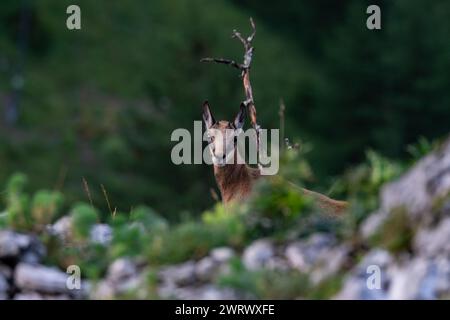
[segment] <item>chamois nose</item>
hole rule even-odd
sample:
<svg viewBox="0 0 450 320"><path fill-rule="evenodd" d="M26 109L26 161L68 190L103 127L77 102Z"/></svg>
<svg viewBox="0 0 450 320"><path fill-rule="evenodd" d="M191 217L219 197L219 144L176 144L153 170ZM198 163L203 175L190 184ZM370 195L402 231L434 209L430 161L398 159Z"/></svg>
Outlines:
<svg viewBox="0 0 450 320"><path fill-rule="evenodd" d="M222 156L222 160L225 160L226 156L224 153Z"/></svg>

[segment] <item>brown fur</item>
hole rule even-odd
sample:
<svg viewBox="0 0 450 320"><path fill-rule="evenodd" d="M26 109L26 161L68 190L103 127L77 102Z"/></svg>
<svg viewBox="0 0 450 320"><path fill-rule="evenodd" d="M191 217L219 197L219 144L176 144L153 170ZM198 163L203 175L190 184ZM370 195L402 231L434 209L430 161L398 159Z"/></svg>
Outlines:
<svg viewBox="0 0 450 320"><path fill-rule="evenodd" d="M222 201L226 205L234 201L245 201L251 194L255 181L261 177L259 170L250 167L244 164L228 164L222 167L214 166L214 174L222 196ZM348 209L348 203L344 201L340 201L332 199L324 195L301 187L300 190L305 196L313 198L317 206L325 213L339 215Z"/></svg>
<svg viewBox="0 0 450 320"><path fill-rule="evenodd" d="M259 169L255 169L250 167L245 164L239 164L237 160L237 148L235 148L233 164L226 164L223 166L214 165L214 173L224 204L228 204L233 201L243 201L251 195L255 181L261 177ZM340 214L347 210L348 206L347 202L332 199L322 194L306 189L298 187L292 183L288 182L306 196L312 198L319 208L323 211L330 214ZM208 103L206 101L203 106L205 124L208 128L221 130L223 134L228 129L235 129L237 126L242 127L244 110L241 105L241 110L233 123L226 121L221 121L215 122L210 112Z"/></svg>

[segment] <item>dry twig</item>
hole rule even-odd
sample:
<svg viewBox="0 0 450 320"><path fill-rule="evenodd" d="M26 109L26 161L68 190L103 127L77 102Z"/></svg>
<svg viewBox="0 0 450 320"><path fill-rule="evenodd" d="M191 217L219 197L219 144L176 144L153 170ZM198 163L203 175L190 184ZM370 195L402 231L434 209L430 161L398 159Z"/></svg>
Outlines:
<svg viewBox="0 0 450 320"><path fill-rule="evenodd" d="M243 84L245 92L246 100L242 102L247 108L250 119L252 126L256 131L257 139L257 150L259 150L259 137L260 127L257 122L257 118L255 105L253 95L249 72L251 65L254 51L254 47L252 46L252 42L256 34L256 28L254 22L252 18L250 18L250 22L252 29L251 35L246 38L241 35L241 33L236 30L233 30L232 38L237 38L243 45L245 50L243 63L240 64L231 59L217 58L204 58L199 61L204 62L213 62L222 64L229 65L241 71L241 76L243 80Z"/></svg>

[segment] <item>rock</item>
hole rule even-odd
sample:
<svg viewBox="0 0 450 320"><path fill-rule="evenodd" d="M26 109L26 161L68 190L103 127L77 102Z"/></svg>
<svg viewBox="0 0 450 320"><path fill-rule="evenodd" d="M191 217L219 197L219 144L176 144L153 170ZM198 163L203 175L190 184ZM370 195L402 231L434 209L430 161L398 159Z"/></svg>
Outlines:
<svg viewBox="0 0 450 320"><path fill-rule="evenodd" d="M450 256L450 216L441 221L438 226L433 229L421 229L417 234L414 240L414 248L420 255L424 255L428 257L434 257L439 255Z"/></svg>
<svg viewBox="0 0 450 320"><path fill-rule="evenodd" d="M16 257L20 255L21 250L27 248L31 242L31 237L17 233L7 230L0 230L0 259L5 258Z"/></svg>
<svg viewBox="0 0 450 320"><path fill-rule="evenodd" d="M58 294L65 294L75 296L80 296L84 295L86 288L85 284L82 283L81 289L70 290L67 286L67 281L69 275L57 269L39 265L32 265L24 263L19 263L15 269L14 278L16 286L23 291L36 291L41 293Z"/></svg>
<svg viewBox="0 0 450 320"><path fill-rule="evenodd" d="M90 231L90 238L91 242L103 245L107 245L111 242L112 238L112 230L110 226L106 224L95 224Z"/></svg>
<svg viewBox="0 0 450 320"><path fill-rule="evenodd" d="M325 250L329 250L336 242L335 238L327 234L322 234L318 233L313 235L309 238L303 241L299 241L292 243L287 246L285 251L285 255L290 265L294 268L300 271L304 272L308 272L313 267L316 262L319 255Z"/></svg>
<svg viewBox="0 0 450 320"><path fill-rule="evenodd" d="M163 287L158 290L158 294L161 298L166 299L193 300L233 300L246 298L238 294L235 290L227 288L219 288L214 285L208 284L205 285L193 287L173 288Z"/></svg>
<svg viewBox="0 0 450 320"><path fill-rule="evenodd" d="M118 283L137 274L137 266L130 259L122 258L121 258L116 260L109 266L107 275L107 279L112 282L114 283Z"/></svg>
<svg viewBox="0 0 450 320"><path fill-rule="evenodd" d="M381 226L384 222L387 217L387 213L381 210L380 210L371 214L366 220L362 222L360 229L360 232L363 238L367 240L376 233Z"/></svg>
<svg viewBox="0 0 450 320"><path fill-rule="evenodd" d="M101 280L98 284L94 286L92 291L90 295L91 299L98 300L111 300L115 298L116 292L114 285L110 282L106 280Z"/></svg>
<svg viewBox="0 0 450 320"><path fill-rule="evenodd" d="M311 280L316 284L328 277L336 273L340 270L347 260L348 254L350 250L347 245L337 245L337 240L333 235L321 233L316 233L306 240L294 242L287 246L285 253L289 266L301 272L310 273Z"/></svg>
<svg viewBox="0 0 450 320"><path fill-rule="evenodd" d="M144 299L146 298L146 278L147 272L138 270L137 264L131 260L126 258L121 258L116 260L109 266L106 278L93 287L91 294L91 299L100 299L104 300L109 299L114 299L128 293L132 292Z"/></svg>
<svg viewBox="0 0 450 320"><path fill-rule="evenodd" d="M70 242L72 238L72 220L71 216L65 216L61 218L54 224L47 227L47 231L51 234L60 238L62 242ZM104 245L108 245L112 239L112 230L110 226L106 224L95 224L90 231L90 242Z"/></svg>
<svg viewBox="0 0 450 320"><path fill-rule="evenodd" d="M4 231L0 231L0 259L11 259L18 260L31 263L39 263L46 252L45 248L39 240L34 236L30 236L22 234L7 230L2 230Z"/></svg>
<svg viewBox="0 0 450 320"><path fill-rule="evenodd" d="M36 264L40 263L46 254L46 249L42 243L36 238L33 238L29 245L24 251L21 257L20 256L20 261L25 263L32 264Z"/></svg>
<svg viewBox="0 0 450 320"><path fill-rule="evenodd" d="M311 273L311 281L315 284L317 284L329 277L338 273L343 267L347 262L350 249L346 244L324 251L319 255L314 268Z"/></svg>
<svg viewBox="0 0 450 320"><path fill-rule="evenodd" d="M289 264L285 258L275 256L271 259L265 264L265 268L271 270L286 271L290 269L290 268Z"/></svg>
<svg viewBox="0 0 450 320"><path fill-rule="evenodd" d="M9 285L6 276L1 273L0 274L0 296L3 295L7 295L7 293L9 290Z"/></svg>
<svg viewBox="0 0 450 320"><path fill-rule="evenodd" d="M34 292L26 292L22 293L19 293L14 296L14 300L67 300L71 298L67 295L42 295L38 293Z"/></svg>
<svg viewBox="0 0 450 320"><path fill-rule="evenodd" d="M195 269L195 274L198 279L202 281L207 281L212 279L217 270L220 265L218 262L217 262L212 258L208 256L197 262Z"/></svg>
<svg viewBox="0 0 450 320"><path fill-rule="evenodd" d="M263 267L274 257L275 253L273 245L270 241L263 239L262 240L258 240L254 242L248 247L245 250L242 257L245 267L250 270L255 270L259 269Z"/></svg>
<svg viewBox="0 0 450 320"><path fill-rule="evenodd" d="M437 198L445 196L450 192L450 139L445 144L418 162L415 166L399 179L383 187L381 196L382 204L382 209L387 212L397 207L404 206L412 218L424 218L423 215L429 212L433 205L433 203Z"/></svg>
<svg viewBox="0 0 450 320"><path fill-rule="evenodd" d="M172 266L165 267L160 270L159 275L163 282L176 284L177 285L187 285L195 282L196 278L195 274L196 272L196 263L193 261L187 261L187 262L180 264Z"/></svg>
<svg viewBox="0 0 450 320"><path fill-rule="evenodd" d="M391 272L391 285L389 289L389 299L400 300L423 299L437 299L445 295L450 293L450 257L442 257L436 260L431 260L419 257L401 266L393 266Z"/></svg>
<svg viewBox="0 0 450 320"><path fill-rule="evenodd" d="M220 263L224 263L231 259L231 258L235 256L235 254L234 250L228 247L220 247L213 249L210 253L211 258Z"/></svg>
<svg viewBox="0 0 450 320"><path fill-rule="evenodd" d="M387 288L390 281L390 277L387 271L388 267L393 263L393 258L387 251L379 249L374 249L367 254L363 259L348 275L344 282L343 286L338 294L334 297L335 299L354 300L379 300L388 298ZM371 288L366 284L369 278L373 273L367 268L370 266L375 266L379 268L381 277L380 282L380 288Z"/></svg>
<svg viewBox="0 0 450 320"><path fill-rule="evenodd" d="M381 208L375 213L370 216L362 225L361 232L366 239L373 235L389 215L391 211L397 208L404 208L410 219L416 224L430 224L433 220L433 207L436 201L446 196L450 193L450 139L439 148L421 160L405 174L400 178L383 186L380 195ZM443 206L446 207L446 212L450 214L450 200Z"/></svg>
<svg viewBox="0 0 450 320"><path fill-rule="evenodd" d="M19 293L14 296L14 300L44 300L44 298L41 294L34 292L28 292L24 293Z"/></svg>
<svg viewBox="0 0 450 320"><path fill-rule="evenodd" d="M72 220L71 216L68 215L63 217L58 220L52 225L48 226L47 231L51 234L58 237L59 238L64 242L68 242L72 237Z"/></svg>

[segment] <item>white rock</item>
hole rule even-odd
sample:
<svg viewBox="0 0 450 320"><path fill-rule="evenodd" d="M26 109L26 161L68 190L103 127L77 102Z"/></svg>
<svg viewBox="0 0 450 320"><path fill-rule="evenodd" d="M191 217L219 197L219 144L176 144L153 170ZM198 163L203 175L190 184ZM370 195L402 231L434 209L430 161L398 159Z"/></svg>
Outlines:
<svg viewBox="0 0 450 320"><path fill-rule="evenodd" d="M17 233L12 231L6 230L0 230L0 258L11 257L17 257L23 249L27 248L31 243L32 239L28 236Z"/></svg>
<svg viewBox="0 0 450 320"><path fill-rule="evenodd" d="M308 272L317 264L320 257L326 255L327 252L332 249L336 242L335 238L332 236L327 234L317 233L308 238L307 240L297 241L288 245L285 251L285 255L290 265L294 268L302 272Z"/></svg>
<svg viewBox="0 0 450 320"><path fill-rule="evenodd" d="M413 220L420 219L429 217L424 216L432 206L436 198L444 196L450 192L450 139L445 144L421 160L411 169L399 179L384 186L381 193L381 206L384 212L388 212L397 207L405 207Z"/></svg>
<svg viewBox="0 0 450 320"><path fill-rule="evenodd" d="M450 293L450 257L442 257L432 260L423 257L419 257L401 266L396 266L392 267L391 278L392 279L389 291L389 298L399 300L422 299L437 299Z"/></svg>
<svg viewBox="0 0 450 320"><path fill-rule="evenodd" d="M161 298L166 299L193 300L234 300L242 298L233 290L228 288L219 288L214 285L207 284L207 285L198 286L192 287L186 287L178 288L174 287L170 288L165 287L158 290L158 294Z"/></svg>
<svg viewBox="0 0 450 320"><path fill-rule="evenodd" d="M34 291L53 294L54 293L59 293L73 295L84 295L86 288L83 282L81 289L70 290L66 285L69 275L57 269L39 265L32 265L24 263L19 263L16 267L14 277L15 283L18 288L24 291Z"/></svg>
<svg viewBox="0 0 450 320"><path fill-rule="evenodd" d="M14 296L14 300L68 300L71 298L67 295L62 294L58 295L42 295L36 292L21 292L23 293L19 293Z"/></svg>
<svg viewBox="0 0 450 320"><path fill-rule="evenodd" d="M379 249L374 249L367 254L363 259L347 276L339 293L333 299L356 300L379 300L388 299L388 294L385 288L389 285L390 279L389 273L387 271L389 266L393 263L394 259L387 251ZM380 288L369 288L368 283L368 278L374 274L367 268L370 266L375 266L379 268L381 277L380 282Z"/></svg>
<svg viewBox="0 0 450 320"><path fill-rule="evenodd" d="M201 259L201 260L197 262L195 272L197 278L203 281L207 281L211 279L217 270L220 265L212 258L208 256Z"/></svg>
<svg viewBox="0 0 450 320"><path fill-rule="evenodd" d="M116 293L114 287L114 286L111 282L106 280L102 280L94 286L93 285L93 290L91 291L90 298L94 300L110 300L114 299Z"/></svg>
<svg viewBox="0 0 450 320"><path fill-rule="evenodd" d="M133 276L137 274L137 268L135 264L129 259L125 258L121 258L116 260L110 265L108 269L107 276L108 280L114 283L117 283L124 280L125 279Z"/></svg>
<svg viewBox="0 0 450 320"><path fill-rule="evenodd" d="M428 257L433 257L439 255L443 255L450 256L450 217L448 217L441 221L437 227L431 230L425 229L421 229L417 234L414 241L414 247L416 251L420 254L426 255Z"/></svg>
<svg viewBox="0 0 450 320"><path fill-rule="evenodd" d="M68 215L63 217L58 220L52 225L48 226L48 231L52 234L58 237L63 241L69 241L72 237L72 220L71 216Z"/></svg>
<svg viewBox="0 0 450 320"><path fill-rule="evenodd" d="M25 293L19 293L14 296L14 300L44 300L44 297L40 294L36 292L29 292Z"/></svg>
<svg viewBox="0 0 450 320"><path fill-rule="evenodd" d="M90 238L91 242L103 245L107 245L111 242L112 238L112 230L110 226L106 224L95 224L90 231Z"/></svg>
<svg viewBox="0 0 450 320"><path fill-rule="evenodd" d="M246 248L243 254L243 262L246 268L250 270L255 270L259 269L263 267L273 258L275 253L274 248L271 242L267 240L258 240L253 242L250 246Z"/></svg>
<svg viewBox="0 0 450 320"><path fill-rule="evenodd" d="M222 263L226 262L230 259L235 256L235 253L233 249L228 247L219 247L214 249L210 252L210 256L216 261L220 263Z"/></svg>
<svg viewBox="0 0 450 320"><path fill-rule="evenodd" d="M160 270L159 275L163 282L172 283L178 285L186 285L195 282L196 278L195 274L196 270L196 265L194 261L188 261L181 264L165 267Z"/></svg>
<svg viewBox="0 0 450 320"><path fill-rule="evenodd" d="M388 213L384 211L380 210L380 211L375 212L368 216L368 218L363 221L361 225L360 231L363 238L367 240L368 239L376 233L382 225L388 215Z"/></svg>

